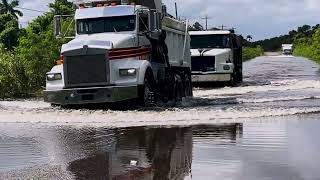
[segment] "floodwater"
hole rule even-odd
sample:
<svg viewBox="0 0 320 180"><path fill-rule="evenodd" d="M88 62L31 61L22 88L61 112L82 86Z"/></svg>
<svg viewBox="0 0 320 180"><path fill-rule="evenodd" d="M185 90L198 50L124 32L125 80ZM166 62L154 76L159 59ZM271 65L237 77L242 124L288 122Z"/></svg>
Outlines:
<svg viewBox="0 0 320 180"><path fill-rule="evenodd" d="M318 138L320 134L320 77L319 66L313 62L303 58L274 56L260 57L245 63L245 78L243 84L232 88L196 89L194 98L185 100L175 108L160 106L153 109L120 111L114 110L68 110L50 106L40 100L0 101L0 179L95 179L118 180L210 180L214 179L225 180L320 180L320 142Z"/></svg>

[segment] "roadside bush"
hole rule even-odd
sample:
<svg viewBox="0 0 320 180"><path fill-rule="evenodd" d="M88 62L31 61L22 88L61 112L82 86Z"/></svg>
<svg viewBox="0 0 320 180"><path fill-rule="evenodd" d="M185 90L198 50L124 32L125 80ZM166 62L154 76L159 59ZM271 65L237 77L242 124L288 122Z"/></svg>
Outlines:
<svg viewBox="0 0 320 180"><path fill-rule="evenodd" d="M11 52L6 50L3 45L0 45L0 98L20 97L20 98L25 97L29 94L29 90L28 77L26 73L25 67L23 64L15 54Z"/></svg>
<svg viewBox="0 0 320 180"><path fill-rule="evenodd" d="M49 4L50 11L35 19L24 29L18 29L18 21L14 19L13 15L1 12L0 13L0 98L15 98L33 96L38 94L45 86L45 75L52 67L55 61L59 56L60 49L62 44L67 42L69 40L63 39L55 39L53 31L53 20L55 14L66 15L73 15L75 10L72 2L65 0L53 0L55 1ZM68 18L62 25L63 31L66 31L70 26L68 36L75 32L73 32L74 23L70 24L72 22L72 18Z"/></svg>
<svg viewBox="0 0 320 180"><path fill-rule="evenodd" d="M32 25L26 29L26 34L19 39L19 45L17 49L17 55L24 65L26 69L27 76L29 77L29 81L30 85L33 90L38 91L42 89L45 85L45 75L50 69L54 64L55 61L59 55L60 46L61 44L54 38L52 30L38 32L33 29Z"/></svg>
<svg viewBox="0 0 320 180"><path fill-rule="evenodd" d="M243 50L243 61L246 61L252 59L256 57L258 57L264 54L264 51L261 46L258 46L254 48L248 47L244 47Z"/></svg>
<svg viewBox="0 0 320 180"><path fill-rule="evenodd" d="M316 61L320 63L320 28L318 28L314 33L311 38L306 37L302 38L297 38L294 43L294 55L299 56L305 57Z"/></svg>

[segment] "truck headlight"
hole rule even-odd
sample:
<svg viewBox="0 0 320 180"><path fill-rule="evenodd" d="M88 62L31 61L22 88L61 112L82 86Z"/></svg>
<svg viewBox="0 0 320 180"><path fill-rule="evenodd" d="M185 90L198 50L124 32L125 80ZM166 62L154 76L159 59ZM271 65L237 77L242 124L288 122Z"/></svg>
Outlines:
<svg viewBox="0 0 320 180"><path fill-rule="evenodd" d="M137 74L136 69L120 69L119 71L119 75L122 76L136 76L136 72Z"/></svg>
<svg viewBox="0 0 320 180"><path fill-rule="evenodd" d="M60 73L50 73L49 75L48 73L46 77L47 81L51 81L62 80L62 74Z"/></svg>

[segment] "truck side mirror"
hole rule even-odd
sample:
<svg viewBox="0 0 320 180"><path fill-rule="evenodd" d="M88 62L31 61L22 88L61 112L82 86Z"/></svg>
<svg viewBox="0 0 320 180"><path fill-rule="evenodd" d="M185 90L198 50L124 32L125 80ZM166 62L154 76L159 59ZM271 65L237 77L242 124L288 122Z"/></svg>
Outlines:
<svg viewBox="0 0 320 180"><path fill-rule="evenodd" d="M149 13L149 31L153 32L158 30L157 24L159 23L158 20L159 22L158 17L158 12L157 14L156 10L150 10Z"/></svg>
<svg viewBox="0 0 320 180"><path fill-rule="evenodd" d="M75 35L74 26L75 20L74 22L73 15L55 15L54 18L54 34L56 38L62 38L73 39Z"/></svg>
<svg viewBox="0 0 320 180"><path fill-rule="evenodd" d="M61 28L61 19L62 17L58 15L56 16L54 16L54 34L56 38L61 38L63 36Z"/></svg>

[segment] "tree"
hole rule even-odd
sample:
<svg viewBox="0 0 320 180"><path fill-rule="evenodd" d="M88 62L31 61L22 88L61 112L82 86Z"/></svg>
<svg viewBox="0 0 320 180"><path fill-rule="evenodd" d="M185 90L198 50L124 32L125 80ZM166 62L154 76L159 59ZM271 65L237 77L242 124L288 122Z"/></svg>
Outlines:
<svg viewBox="0 0 320 180"><path fill-rule="evenodd" d="M8 0L0 0L3 2L0 5L0 12L1 14L8 13L12 15L17 19L22 16L23 16L23 13L21 11L14 9L19 6L19 0L15 0L11 1L11 3L8 2Z"/></svg>
<svg viewBox="0 0 320 180"><path fill-rule="evenodd" d="M69 0L55 0L54 2L49 4L49 6L51 10L52 13L54 13L54 15L70 15L74 14L74 12L73 3L68 1Z"/></svg>
<svg viewBox="0 0 320 180"><path fill-rule="evenodd" d="M196 22L191 26L189 26L189 30L192 31L203 31L204 29L202 25L198 22Z"/></svg>
<svg viewBox="0 0 320 180"><path fill-rule="evenodd" d="M20 32L17 19L12 15L7 13L5 14L0 14L0 43L4 45L5 48L9 50L13 50L18 44L19 32Z"/></svg>
<svg viewBox="0 0 320 180"><path fill-rule="evenodd" d="M54 37L53 26L53 19L55 14L70 15L74 14L75 9L73 8L73 4L65 0L55 0L54 2L49 4L50 12L46 13L32 21L25 30L25 34L19 38L19 46L17 51L19 58L23 60L30 83L30 87L35 90L41 89L45 84L45 75L52 67L59 56L60 52L61 45L68 41L64 39L57 39ZM66 21L67 24L62 24L63 27L67 26L71 23Z"/></svg>
<svg viewBox="0 0 320 180"><path fill-rule="evenodd" d="M199 31L203 31L204 29L202 25L198 22L196 22L193 26L195 30Z"/></svg>

